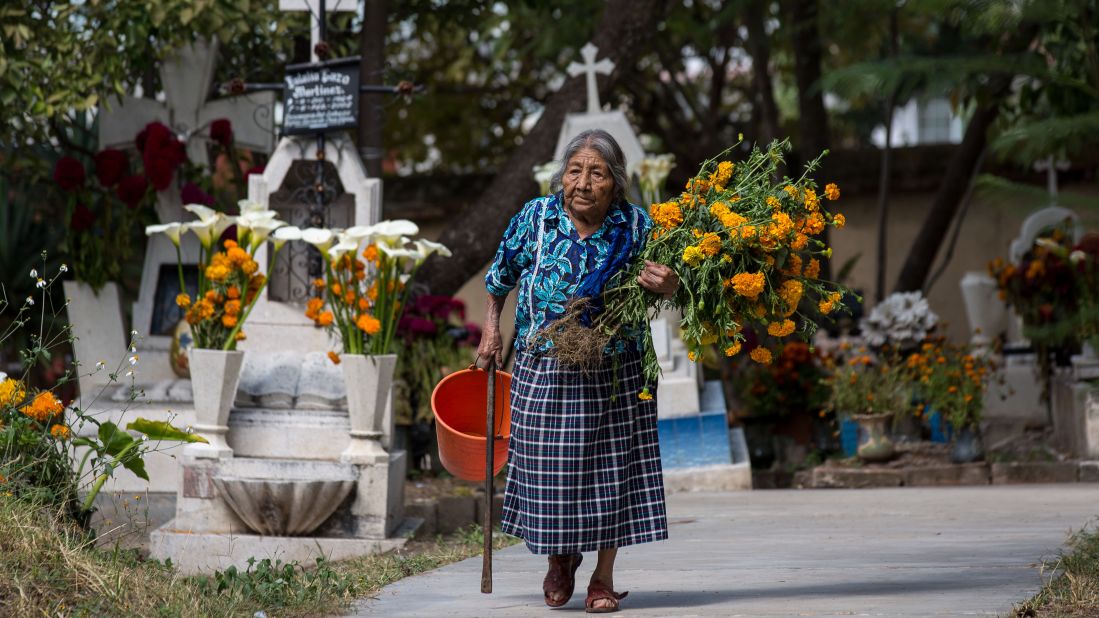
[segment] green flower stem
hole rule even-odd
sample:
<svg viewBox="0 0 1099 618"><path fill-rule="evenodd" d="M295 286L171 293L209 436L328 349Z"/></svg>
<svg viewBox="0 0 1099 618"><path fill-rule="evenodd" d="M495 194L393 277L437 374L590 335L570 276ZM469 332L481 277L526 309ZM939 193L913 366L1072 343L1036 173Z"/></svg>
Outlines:
<svg viewBox="0 0 1099 618"><path fill-rule="evenodd" d="M112 476L114 467L120 463L129 452L143 442L140 440L134 440L121 450L105 467L105 471L98 476L94 482L83 504L83 509L89 512L96 497L101 490L105 482Z"/></svg>
<svg viewBox="0 0 1099 618"><path fill-rule="evenodd" d="M179 243L175 243L175 248L177 256L177 272L179 280L180 292L182 294L186 293L185 283L182 266L182 257L181 248Z"/></svg>

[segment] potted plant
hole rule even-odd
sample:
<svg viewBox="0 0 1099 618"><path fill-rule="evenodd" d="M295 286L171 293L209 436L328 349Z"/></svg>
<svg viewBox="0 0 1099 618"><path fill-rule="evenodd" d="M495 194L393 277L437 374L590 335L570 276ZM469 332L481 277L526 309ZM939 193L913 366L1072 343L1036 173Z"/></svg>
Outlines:
<svg viewBox="0 0 1099 618"><path fill-rule="evenodd" d="M940 338L923 343L919 350L908 355L905 363L912 379L916 382L923 400L931 409L938 410L940 414L951 425L953 447L951 457L955 463L967 463L984 459L984 453L980 438L979 425L983 408L985 390L995 368L990 358L974 354L969 345L951 344Z"/></svg>
<svg viewBox="0 0 1099 618"><path fill-rule="evenodd" d="M909 408L910 394L907 381L901 367L881 355L876 358L862 348L859 353L837 364L833 363L831 375L825 380L830 388L829 404L839 418L848 417L858 424L858 457L867 462L887 461L894 456L895 450L891 434L890 420Z"/></svg>
<svg viewBox="0 0 1099 618"><path fill-rule="evenodd" d="M146 234L164 233L176 247L180 292L176 299L192 332L194 347L190 354L190 366L196 418L195 430L206 436L210 443L191 445L188 452L194 456L205 458L222 458L231 456L232 452L225 440L229 411L237 390L244 353L236 349L237 342L245 338L243 326L268 281L255 258L256 251L270 239L274 245L273 260L286 241L301 238L301 231L278 220L276 211L267 210L259 204L244 200L239 203L241 213L240 217L230 217L200 204L189 204L184 208L198 217L194 222L152 225L146 228ZM190 232L197 236L200 243L198 289L197 296L192 299L186 290L179 247L181 233ZM231 225L236 225L236 239L219 240Z"/></svg>
<svg viewBox="0 0 1099 618"><path fill-rule="evenodd" d="M407 282L427 257L436 252L449 257L450 251L441 244L421 239L412 242L408 236L418 233L418 227L408 220L395 220L341 230L310 228L302 231L302 240L313 244L321 253L325 262L325 277L313 282L317 295L309 301L305 314L340 339L341 353L329 352L330 359L344 367L351 431L351 443L342 455L342 460L353 463L372 463L388 456L381 442L389 432L392 419L385 415L396 364L392 344L401 312L407 298Z"/></svg>

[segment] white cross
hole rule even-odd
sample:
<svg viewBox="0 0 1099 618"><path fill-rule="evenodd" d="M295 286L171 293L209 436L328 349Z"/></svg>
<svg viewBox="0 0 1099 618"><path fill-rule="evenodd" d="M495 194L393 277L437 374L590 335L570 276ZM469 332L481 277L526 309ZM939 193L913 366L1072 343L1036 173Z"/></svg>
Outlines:
<svg viewBox="0 0 1099 618"><path fill-rule="evenodd" d="M316 47L320 40L319 0L279 0L279 11L306 11L310 12L311 34L311 41L310 50L312 62L318 62L319 58L316 54ZM326 12L340 11L347 12L357 11L357 0L324 0L324 5Z"/></svg>
<svg viewBox="0 0 1099 618"><path fill-rule="evenodd" d="M260 92L238 97L227 97L208 101L217 55L218 41L201 39L176 51L160 64L160 74L166 102L128 96L108 102L110 109L101 108L99 114L99 147L131 148L138 132L150 122L160 121L187 138L193 132L201 130L214 120L226 117L231 122L235 145L268 154L274 147L274 112L275 92ZM162 222L178 221L184 217L176 189L158 193L157 210ZM208 166L207 135L203 134L187 139L187 152L189 160L199 165Z"/></svg>
<svg viewBox="0 0 1099 618"><path fill-rule="evenodd" d="M1036 171L1045 171L1047 174L1047 190L1050 196L1050 205L1057 205L1058 185L1058 171L1063 171L1069 169L1069 162L1064 160L1056 160L1051 156L1043 160L1036 162L1033 166Z"/></svg>
<svg viewBox="0 0 1099 618"><path fill-rule="evenodd" d="M585 72L588 98L588 113L598 113L601 109L598 96L598 91L596 79L596 73L609 74L615 67L613 62L605 58L595 63L598 49L590 42L581 48L581 55L584 60L583 64L572 62L567 68L567 72L573 77Z"/></svg>

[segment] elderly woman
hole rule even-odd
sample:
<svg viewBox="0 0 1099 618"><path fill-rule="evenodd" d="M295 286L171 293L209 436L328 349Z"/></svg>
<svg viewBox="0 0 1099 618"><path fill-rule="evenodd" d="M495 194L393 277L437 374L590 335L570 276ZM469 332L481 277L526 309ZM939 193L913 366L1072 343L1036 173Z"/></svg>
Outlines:
<svg viewBox="0 0 1099 618"><path fill-rule="evenodd" d="M538 331L563 315L570 298L599 296L604 285L641 251L653 225L644 210L624 199L628 182L622 149L606 131L584 131L569 143L553 182L554 194L529 201L510 223L486 278L487 316L477 361L482 367L493 358L499 367L502 346L498 320L507 295L517 285L516 350L511 399L511 436L502 530L523 539L532 553L549 555L549 570L543 584L546 605L563 606L572 596L576 571L586 552L598 552L598 561L590 581L585 607L591 613L615 612L624 593L613 592L613 567L618 547L668 538L656 421L656 401L635 396L643 387L640 337L620 335L606 346L604 364L590 372L560 364L548 351L553 343L535 336ZM647 262L637 283L660 295L674 294L679 280L669 267ZM644 323L631 330L641 334Z"/></svg>

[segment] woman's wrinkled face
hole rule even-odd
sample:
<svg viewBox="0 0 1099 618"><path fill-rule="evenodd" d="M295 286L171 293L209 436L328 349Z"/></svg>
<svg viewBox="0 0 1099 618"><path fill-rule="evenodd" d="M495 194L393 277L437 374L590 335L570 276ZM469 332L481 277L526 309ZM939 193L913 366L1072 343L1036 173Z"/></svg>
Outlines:
<svg viewBox="0 0 1099 618"><path fill-rule="evenodd" d="M609 208L614 194L615 184L608 165L597 151L591 148L585 148L578 151L567 163L562 180L565 205L573 214L585 219L604 216Z"/></svg>

